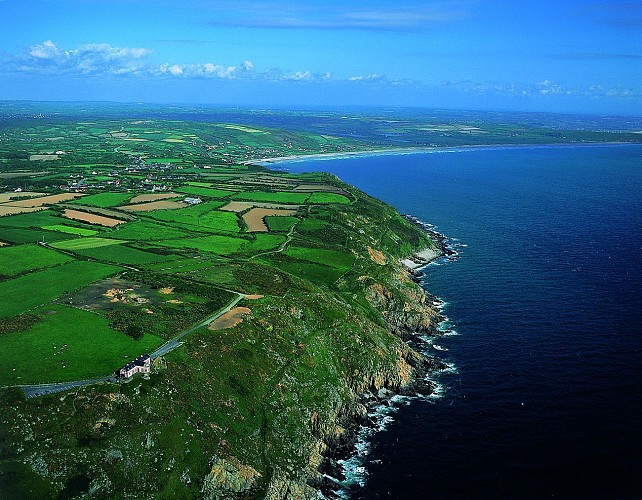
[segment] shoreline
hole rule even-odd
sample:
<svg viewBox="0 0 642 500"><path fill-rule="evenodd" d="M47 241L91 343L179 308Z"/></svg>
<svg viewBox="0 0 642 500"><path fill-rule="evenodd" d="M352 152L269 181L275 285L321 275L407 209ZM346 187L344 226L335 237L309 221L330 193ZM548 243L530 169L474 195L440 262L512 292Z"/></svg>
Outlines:
<svg viewBox="0 0 642 500"><path fill-rule="evenodd" d="M399 336L409 349L409 357L417 357L424 361L416 362L415 369L407 385L394 389L384 386L376 392L369 390L357 395L357 402L364 406L365 413L350 415L346 424L350 437L343 443L331 450L320 470L326 480L319 490L329 498L342 499L350 497L350 490L357 485L362 488L368 478L363 459L369 455L370 440L374 434L385 431L388 424L399 409L414 400L440 398L444 388L435 378L441 374L451 372L455 367L430 351L432 340L448 334L440 326L449 320L441 311L442 300L433 295L420 284L420 277L424 275L420 270L441 257L451 257L458 253L447 245L447 237L435 230L433 225L423 222L414 216L402 213L403 218L427 233L434 239L436 245L415 252L399 262L430 302L430 308L436 312L435 323L427 332L417 332Z"/></svg>
<svg viewBox="0 0 642 500"><path fill-rule="evenodd" d="M407 155L414 154L424 154L462 150L478 150L498 148L504 149L511 148L542 148L575 146L582 147L641 145L642 142L618 141L611 141L607 142L572 142L550 143L528 143L518 144L512 143L460 145L452 146L389 148L344 152L324 153L301 154L240 161L240 165L255 165L267 167L290 163L296 163L305 161L346 159L371 156Z"/></svg>

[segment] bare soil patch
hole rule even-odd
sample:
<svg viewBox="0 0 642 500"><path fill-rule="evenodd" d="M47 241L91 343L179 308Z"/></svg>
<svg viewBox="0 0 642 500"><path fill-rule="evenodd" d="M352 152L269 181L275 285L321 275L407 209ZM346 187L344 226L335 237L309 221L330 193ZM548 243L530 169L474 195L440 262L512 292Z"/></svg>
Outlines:
<svg viewBox="0 0 642 500"><path fill-rule="evenodd" d="M11 215L15 214L33 212L46 209L46 207L17 207L6 205L0 205L0 217L3 216Z"/></svg>
<svg viewBox="0 0 642 500"><path fill-rule="evenodd" d="M208 327L211 330L220 330L232 328L242 322L245 316L250 314L251 310L246 307L235 307L212 322L210 324Z"/></svg>
<svg viewBox="0 0 642 500"><path fill-rule="evenodd" d="M242 216L244 221L248 226L248 230L251 232L266 232L269 230L265 222L265 216L287 216L296 215L297 211L290 209L255 208L253 208Z"/></svg>
<svg viewBox="0 0 642 500"><path fill-rule="evenodd" d="M0 193L0 203L4 203L16 199L20 198L31 197L44 196L46 193L35 192L23 191L21 192L8 192Z"/></svg>
<svg viewBox="0 0 642 500"><path fill-rule="evenodd" d="M380 265L384 265L388 262L386 257L381 251L368 247L368 252L372 261Z"/></svg>
<svg viewBox="0 0 642 500"><path fill-rule="evenodd" d="M130 204L143 203L162 200L175 197L180 196L179 194L170 192L165 193L154 193L138 195L134 197L130 200Z"/></svg>
<svg viewBox="0 0 642 500"><path fill-rule="evenodd" d="M119 224L125 223L125 221L102 216L76 210L66 209L65 210L63 215L68 218L108 227L113 227Z"/></svg>
<svg viewBox="0 0 642 500"><path fill-rule="evenodd" d="M175 209L185 208L187 206L185 203L173 201L153 201L148 203L141 203L132 205L128 205L120 207L118 207L122 210L133 212L144 211L162 210Z"/></svg>
<svg viewBox="0 0 642 500"><path fill-rule="evenodd" d="M12 201L8 203L12 206L21 207L39 207L45 205L49 205L71 200L85 195L81 193L63 193L61 194L45 196L36 198L32 198L25 200L16 201Z"/></svg>
<svg viewBox="0 0 642 500"><path fill-rule="evenodd" d="M249 295L245 295L244 298L246 299L253 300L257 300L265 297L263 296L265 295L255 294L251 294Z"/></svg>

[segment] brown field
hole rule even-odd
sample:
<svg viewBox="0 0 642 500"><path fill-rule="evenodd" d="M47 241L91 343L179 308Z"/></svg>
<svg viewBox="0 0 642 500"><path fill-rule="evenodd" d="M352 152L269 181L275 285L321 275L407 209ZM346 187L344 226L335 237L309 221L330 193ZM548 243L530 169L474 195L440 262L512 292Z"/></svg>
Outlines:
<svg viewBox="0 0 642 500"><path fill-rule="evenodd" d="M18 201L12 201L7 204L18 207L41 207L39 206L54 204L66 201L86 195L79 193L61 193L63 194L51 195L41 197Z"/></svg>
<svg viewBox="0 0 642 500"><path fill-rule="evenodd" d="M291 209L293 210L298 209L301 205L287 205L275 203L263 202L252 202L236 201L232 201L219 210L234 212L242 212L249 209L257 207L263 208L280 209Z"/></svg>
<svg viewBox="0 0 642 500"><path fill-rule="evenodd" d="M92 224L95 224L109 227L113 227L119 224L125 223L125 221L83 212L76 210L69 209L65 209L63 216L71 219L78 220Z"/></svg>
<svg viewBox="0 0 642 500"><path fill-rule="evenodd" d="M287 216L296 215L297 211L290 209L253 208L242 216L244 221L248 226L248 230L251 232L266 232L269 230L265 222L265 216Z"/></svg>
<svg viewBox="0 0 642 500"><path fill-rule="evenodd" d="M16 207L8 205L0 205L0 217L3 216L16 214L21 213L33 212L41 210L46 209L46 207Z"/></svg>
<svg viewBox="0 0 642 500"><path fill-rule="evenodd" d="M207 327L211 330L220 330L232 328L238 324L243 321L243 317L251 313L250 309L246 307L237 307L232 309L215 320Z"/></svg>
<svg viewBox="0 0 642 500"><path fill-rule="evenodd" d="M35 155L30 155L29 160L32 161L36 161L41 160L39 161L55 160L59 159L59 155L55 154L33 154Z"/></svg>
<svg viewBox="0 0 642 500"><path fill-rule="evenodd" d="M42 196L46 193L22 191L24 192L8 192L0 193L0 203L8 202L14 199L25 197L31 197Z"/></svg>
<svg viewBox="0 0 642 500"><path fill-rule="evenodd" d="M119 209L133 212L142 211L164 210L171 209L176 209L185 208L187 205L181 202L171 201L153 201L148 203L141 203L133 205L128 205L120 207Z"/></svg>
<svg viewBox="0 0 642 500"><path fill-rule="evenodd" d="M130 204L142 203L156 201L176 197L181 195L174 193L169 192L167 193L154 193L138 195L134 197L130 200Z"/></svg>

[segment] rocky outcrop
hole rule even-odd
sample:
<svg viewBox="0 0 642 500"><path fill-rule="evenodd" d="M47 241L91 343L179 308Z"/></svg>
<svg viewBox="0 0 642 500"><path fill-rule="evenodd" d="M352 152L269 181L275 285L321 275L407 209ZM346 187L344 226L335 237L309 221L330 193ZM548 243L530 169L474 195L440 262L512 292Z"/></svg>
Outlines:
<svg viewBox="0 0 642 500"><path fill-rule="evenodd" d="M256 485L257 480L261 477L260 473L250 466L242 464L234 457L229 457L223 458L215 455L212 459L212 464L210 473L205 477L201 491L204 499L214 499L237 498L239 494L252 492Z"/></svg>

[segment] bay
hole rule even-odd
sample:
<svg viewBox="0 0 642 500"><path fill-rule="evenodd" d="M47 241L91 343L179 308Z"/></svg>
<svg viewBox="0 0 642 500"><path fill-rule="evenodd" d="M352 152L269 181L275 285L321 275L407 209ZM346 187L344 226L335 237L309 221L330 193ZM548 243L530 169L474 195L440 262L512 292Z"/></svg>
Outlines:
<svg viewBox="0 0 642 500"><path fill-rule="evenodd" d="M423 153L305 161L279 165L291 171L326 171L424 221L433 223L457 245L460 255L456 262L428 266L425 287L446 302L444 311L457 335L437 341L449 351L433 353L456 365L456 372L439 378L446 391L442 398L402 405L385 431L371 437L371 451L363 461L365 486L351 485L349 495L355 498L640 498L642 494L642 363L642 145L571 145L498 148L464 148Z"/></svg>

